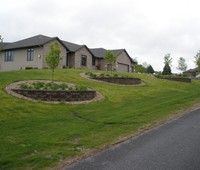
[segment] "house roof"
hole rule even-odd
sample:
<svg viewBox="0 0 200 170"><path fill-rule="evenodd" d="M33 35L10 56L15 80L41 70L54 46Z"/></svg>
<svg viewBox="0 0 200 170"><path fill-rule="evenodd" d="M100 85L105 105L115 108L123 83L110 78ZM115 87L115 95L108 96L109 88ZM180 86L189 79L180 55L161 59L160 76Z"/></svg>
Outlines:
<svg viewBox="0 0 200 170"><path fill-rule="evenodd" d="M79 49L83 47L85 45L80 45L73 43L65 41L62 40L63 44L70 50L68 51L75 52Z"/></svg>
<svg viewBox="0 0 200 170"><path fill-rule="evenodd" d="M102 48L93 48L95 49L90 49L90 50L93 54L95 57L100 58L105 58L106 49Z"/></svg>
<svg viewBox="0 0 200 170"><path fill-rule="evenodd" d="M3 48L7 45L11 43L6 42L0 42L0 48L4 49Z"/></svg>
<svg viewBox="0 0 200 170"><path fill-rule="evenodd" d="M184 72L185 73L193 73L198 71L198 68L194 68L196 69L190 69Z"/></svg>
<svg viewBox="0 0 200 170"><path fill-rule="evenodd" d="M54 39L56 39L56 37L49 37L42 35L38 35L33 37L27 38L19 41L13 42L15 43L10 43L6 44L3 48L3 50L13 49L17 49L22 48L31 47L43 45L48 42Z"/></svg>
<svg viewBox="0 0 200 170"><path fill-rule="evenodd" d="M105 58L105 55L107 50L103 48L92 48L94 49L90 49L94 56L98 58ZM135 62L129 55L125 49L115 49L113 50L109 50L111 51L115 54L114 55L118 56L119 55L123 52L125 52L128 56L132 63L136 63Z"/></svg>
<svg viewBox="0 0 200 170"><path fill-rule="evenodd" d="M96 48L90 49L85 45L80 45L62 40L61 40L57 37L50 37L46 36L39 34L41 35L38 35L28 38L18 41L11 43L5 43L7 42L0 43L0 48L4 49L2 50L7 50L20 49L30 47L42 46L47 43L56 39L57 40L68 50L71 52L75 52L81 48L84 47L94 56L98 58L105 58L106 49L102 48ZM114 49L116 50L111 50L116 56L120 55L123 52L125 52L133 63L135 62L129 55L125 49Z"/></svg>

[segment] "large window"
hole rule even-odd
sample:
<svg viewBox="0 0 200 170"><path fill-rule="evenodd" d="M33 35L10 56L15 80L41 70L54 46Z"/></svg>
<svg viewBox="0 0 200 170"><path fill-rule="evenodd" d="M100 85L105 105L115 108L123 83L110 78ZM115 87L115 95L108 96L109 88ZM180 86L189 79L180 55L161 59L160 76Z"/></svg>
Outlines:
<svg viewBox="0 0 200 170"><path fill-rule="evenodd" d="M87 66L87 56L83 55L81 57L81 66Z"/></svg>
<svg viewBox="0 0 200 170"><path fill-rule="evenodd" d="M34 49L27 49L27 61L33 61L34 53Z"/></svg>
<svg viewBox="0 0 200 170"><path fill-rule="evenodd" d="M92 60L92 65L95 66L96 62L95 61L95 57L93 55Z"/></svg>
<svg viewBox="0 0 200 170"><path fill-rule="evenodd" d="M15 60L14 59L14 55L13 51L5 51L4 56L4 61L7 62Z"/></svg>

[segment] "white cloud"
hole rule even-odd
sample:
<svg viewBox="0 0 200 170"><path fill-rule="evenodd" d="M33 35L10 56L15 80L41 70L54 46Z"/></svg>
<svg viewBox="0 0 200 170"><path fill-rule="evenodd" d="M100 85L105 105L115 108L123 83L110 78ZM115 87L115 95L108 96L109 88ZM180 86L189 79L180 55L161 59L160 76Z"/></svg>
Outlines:
<svg viewBox="0 0 200 170"><path fill-rule="evenodd" d="M0 14L0 34L4 37L4 41L14 41L35 35L40 34L51 36L57 36L65 40L81 44L86 44L90 47L121 48L126 48L130 55L137 58L140 63L146 62L150 64L157 70L162 70L163 66L163 58L166 53L171 53L173 60L173 71L176 71L177 63L179 57L185 58L189 68L195 67L193 60L196 53L199 49L200 36L199 32L200 28L200 1L196 0L170 0L166 1L154 0L117 0L87 0L83 1L79 0L46 0L42 1L38 0L17 0L0 0L1 7Z"/></svg>

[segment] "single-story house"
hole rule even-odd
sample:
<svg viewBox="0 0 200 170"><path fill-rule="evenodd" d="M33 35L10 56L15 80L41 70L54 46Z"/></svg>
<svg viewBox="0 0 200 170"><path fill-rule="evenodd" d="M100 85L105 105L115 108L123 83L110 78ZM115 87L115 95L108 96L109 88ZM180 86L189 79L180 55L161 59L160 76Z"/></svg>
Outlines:
<svg viewBox="0 0 200 170"><path fill-rule="evenodd" d="M44 68L48 67L45 60L45 56L47 55L50 50L50 44L55 41L59 42L61 49L61 54L62 59L59 64L58 68L86 68L90 69L111 70L107 66L105 62L105 54L106 50L102 48L90 49L85 45L80 45L69 42L62 40L57 37L50 37L42 35L38 35L33 37L32 37L15 42L9 43L6 42L0 43L1 52L0 55L0 71L4 71L25 69L29 67L36 68ZM134 68L133 69L134 62L125 49L119 49L115 50L111 50L117 57L116 71L129 72L133 72Z"/></svg>
<svg viewBox="0 0 200 170"><path fill-rule="evenodd" d="M113 52L113 53L117 58L115 70L119 72L133 72L134 70L134 66L135 62L129 55L125 49L117 49L115 50L109 50ZM95 49L90 49L93 54L98 60L98 65L97 67L101 70L106 70L111 71L112 67L106 64L105 59L106 49L102 48L93 48Z"/></svg>
<svg viewBox="0 0 200 170"><path fill-rule="evenodd" d="M185 70L187 71L183 72L184 74L188 74L192 76L192 77L196 77L198 70L198 68L196 68L194 69Z"/></svg>

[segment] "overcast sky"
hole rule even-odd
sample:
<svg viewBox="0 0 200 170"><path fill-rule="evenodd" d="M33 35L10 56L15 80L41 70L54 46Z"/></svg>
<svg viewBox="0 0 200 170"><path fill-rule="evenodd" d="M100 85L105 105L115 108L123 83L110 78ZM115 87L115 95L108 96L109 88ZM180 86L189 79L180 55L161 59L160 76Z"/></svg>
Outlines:
<svg viewBox="0 0 200 170"><path fill-rule="evenodd" d="M146 62L152 65L155 70L163 70L163 58L165 54L170 53L172 58L172 70L176 73L177 62L180 56L185 58L189 68L195 68L194 57L200 48L200 0L83 0L0 0L0 34L4 38L4 42L11 42L16 41L36 35L41 34L54 37L57 36L61 39L80 44L85 44L90 48L101 47L109 49L125 48L132 58L136 58L140 64Z"/></svg>

